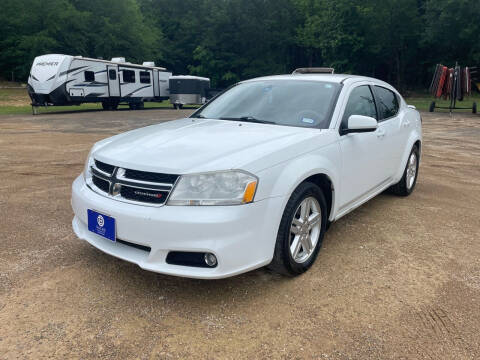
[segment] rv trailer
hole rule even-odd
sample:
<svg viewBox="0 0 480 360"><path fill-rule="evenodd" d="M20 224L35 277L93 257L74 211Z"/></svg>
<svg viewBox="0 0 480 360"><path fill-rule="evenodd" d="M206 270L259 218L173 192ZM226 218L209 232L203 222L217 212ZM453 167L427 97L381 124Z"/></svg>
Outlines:
<svg viewBox="0 0 480 360"><path fill-rule="evenodd" d="M131 109L139 109L143 107L145 101L161 101L169 99L169 79L172 74L161 67L156 67L153 62L145 62L142 66L125 62L125 58L113 58L111 61L74 56L53 54L36 57L33 63L28 81L28 92L31 98L33 107L53 105L78 105L84 103L92 103L101 102L104 110L115 110L120 103L127 103Z"/></svg>
<svg viewBox="0 0 480 360"><path fill-rule="evenodd" d="M181 108L185 105L203 105L208 99L208 92L210 88L210 79L208 78L185 75L178 75L176 76L171 76L169 80L170 97L170 101L174 108Z"/></svg>

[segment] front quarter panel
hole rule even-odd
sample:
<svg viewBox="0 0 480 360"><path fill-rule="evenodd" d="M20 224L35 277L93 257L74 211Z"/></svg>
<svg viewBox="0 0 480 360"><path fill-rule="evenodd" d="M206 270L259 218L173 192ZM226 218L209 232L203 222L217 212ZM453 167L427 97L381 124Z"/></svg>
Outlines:
<svg viewBox="0 0 480 360"><path fill-rule="evenodd" d="M341 165L340 149L337 141L333 141L328 145L321 147L290 160L261 171L258 175L260 179L255 201L260 201L267 198L280 197L284 198L283 205L280 212L280 219L284 208L294 190L304 181L311 176L319 174L325 174L330 180L334 189L337 187ZM329 218L333 219L336 207L335 195L333 191L332 198L332 207Z"/></svg>
<svg viewBox="0 0 480 360"><path fill-rule="evenodd" d="M410 129L407 135L406 145L402 150L401 166L399 168L395 176L395 182L399 182L402 177L412 148L418 140L423 146L422 121L420 113L416 110L412 109L408 109L404 115L403 124L406 120L409 124L408 128ZM420 157L422 152L422 147L420 150Z"/></svg>

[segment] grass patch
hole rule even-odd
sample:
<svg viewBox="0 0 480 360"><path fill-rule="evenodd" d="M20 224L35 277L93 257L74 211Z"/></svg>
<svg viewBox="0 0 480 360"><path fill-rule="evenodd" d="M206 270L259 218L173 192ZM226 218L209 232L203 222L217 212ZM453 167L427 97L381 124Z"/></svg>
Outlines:
<svg viewBox="0 0 480 360"><path fill-rule="evenodd" d="M67 106L60 106L38 107L37 112L38 114L55 113L64 112L87 111L95 110L99 111L103 111L101 103L86 103L86 104ZM4 105L0 103L0 115L25 115L32 114L32 109L31 105ZM173 107L168 100L161 102L145 102L145 109L173 109ZM119 105L118 109L129 109L128 105ZM194 109L198 106L185 106L184 109Z"/></svg>
<svg viewBox="0 0 480 360"><path fill-rule="evenodd" d="M436 101L436 106L449 107L450 105L450 100L434 99L431 95L423 93L424 94L414 94L411 96L404 98L407 104L416 106L417 109L421 111L429 111L429 108L432 101ZM477 102L477 106L480 106L480 94L474 92L470 97L466 98L462 101L457 101L456 106L470 109L458 110L453 110L456 112L472 112L473 102ZM449 112L449 109L435 109L435 112Z"/></svg>
<svg viewBox="0 0 480 360"><path fill-rule="evenodd" d="M11 114L22 115L27 115L32 113L29 97L26 88L0 88L0 115L7 115ZM42 107L38 109L39 114L46 113L97 110L102 110L101 103L89 103L76 106L54 106L46 108ZM414 93L404 99L410 105L415 105L419 111L428 111L431 103L434 99L427 93ZM470 108L463 110L454 110L461 112L471 112L472 103L477 101L477 105L480 106L480 93L474 93L471 97L467 98L463 101L457 102L457 106ZM148 109L155 108L160 109L169 108L173 108L168 100L161 102L146 102L144 107ZM442 106L447 107L451 104L449 100L435 99L437 106ZM448 112L448 109L435 109L436 112ZM128 109L128 105L120 105L118 109ZM197 108L197 106L189 106L188 108L192 109Z"/></svg>

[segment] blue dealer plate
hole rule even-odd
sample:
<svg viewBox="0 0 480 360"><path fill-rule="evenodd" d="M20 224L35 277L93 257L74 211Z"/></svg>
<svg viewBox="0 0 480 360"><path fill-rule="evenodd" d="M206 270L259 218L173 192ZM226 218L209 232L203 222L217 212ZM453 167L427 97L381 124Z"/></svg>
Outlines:
<svg viewBox="0 0 480 360"><path fill-rule="evenodd" d="M116 223L115 219L111 217L97 212L92 210L88 209L88 230L114 242L116 242Z"/></svg>

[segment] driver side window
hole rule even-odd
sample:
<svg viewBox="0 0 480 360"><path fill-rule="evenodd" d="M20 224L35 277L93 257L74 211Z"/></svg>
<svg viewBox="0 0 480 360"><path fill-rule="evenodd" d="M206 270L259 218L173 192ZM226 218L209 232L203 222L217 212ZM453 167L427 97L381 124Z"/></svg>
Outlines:
<svg viewBox="0 0 480 360"><path fill-rule="evenodd" d="M377 113L374 100L373 95L369 86L368 85L364 85L356 88L350 94L348 102L346 106L342 120L341 128L344 129L348 127L348 118L352 115L360 115L372 117L377 119Z"/></svg>

